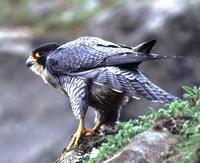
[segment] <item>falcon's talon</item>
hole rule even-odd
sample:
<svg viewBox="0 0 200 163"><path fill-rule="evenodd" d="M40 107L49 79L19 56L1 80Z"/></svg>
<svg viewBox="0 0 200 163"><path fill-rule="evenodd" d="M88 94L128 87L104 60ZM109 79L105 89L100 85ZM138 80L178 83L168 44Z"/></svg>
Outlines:
<svg viewBox="0 0 200 163"><path fill-rule="evenodd" d="M74 145L76 138L76 134L74 134L74 135L66 149L68 151L72 150L72 148L73 150L75 145Z"/></svg>
<svg viewBox="0 0 200 163"><path fill-rule="evenodd" d="M68 151L76 147L78 144L81 137L82 136L93 136L97 134L94 130L87 128L82 129L84 130L78 130L73 136L73 137L70 142L66 149L68 150L66 151Z"/></svg>
<svg viewBox="0 0 200 163"><path fill-rule="evenodd" d="M85 128L83 132L83 135L86 136L93 136L97 134L98 133L93 130L94 129L86 128Z"/></svg>
<svg viewBox="0 0 200 163"><path fill-rule="evenodd" d="M80 118L79 126L76 132L73 136L68 146L67 147L67 151L72 149L76 147L78 144L81 137L82 136L93 136L97 134L93 129L87 128L84 127L84 119L82 118Z"/></svg>

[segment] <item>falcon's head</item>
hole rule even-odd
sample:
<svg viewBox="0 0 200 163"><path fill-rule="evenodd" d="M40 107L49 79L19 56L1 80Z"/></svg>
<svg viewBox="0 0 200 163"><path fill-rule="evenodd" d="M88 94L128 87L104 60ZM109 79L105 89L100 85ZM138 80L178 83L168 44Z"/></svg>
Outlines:
<svg viewBox="0 0 200 163"><path fill-rule="evenodd" d="M42 75L46 65L46 59L48 55L49 54L55 50L59 47L59 45L55 43L48 43L37 47L33 50L31 54L26 61L26 66L29 68L38 75Z"/></svg>

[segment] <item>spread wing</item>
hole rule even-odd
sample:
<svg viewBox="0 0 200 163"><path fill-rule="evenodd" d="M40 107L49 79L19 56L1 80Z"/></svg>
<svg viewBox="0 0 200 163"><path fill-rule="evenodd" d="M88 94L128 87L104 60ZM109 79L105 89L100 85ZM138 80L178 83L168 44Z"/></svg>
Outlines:
<svg viewBox="0 0 200 163"><path fill-rule="evenodd" d="M167 56L153 55L149 53L155 42L154 40L140 45L134 48L122 45L118 45L111 42L106 41L102 39L94 37L82 37L76 40L65 44L61 46L48 56L47 61L47 69L52 73L60 75L68 74L68 75L89 70L96 68L108 66L120 66L129 65L136 66L142 62L142 61L163 58L167 58Z"/></svg>

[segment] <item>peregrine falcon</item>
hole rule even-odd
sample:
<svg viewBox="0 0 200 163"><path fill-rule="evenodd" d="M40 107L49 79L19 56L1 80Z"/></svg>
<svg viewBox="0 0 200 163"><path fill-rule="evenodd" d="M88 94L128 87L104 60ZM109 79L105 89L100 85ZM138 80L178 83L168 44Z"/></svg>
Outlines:
<svg viewBox="0 0 200 163"><path fill-rule="evenodd" d="M79 125L77 130L67 148L68 150L74 148L78 143L81 136L91 136L97 134L102 127L113 127L118 119L119 117L119 112L122 106L127 102L129 98L133 98L138 99L142 96L152 101L159 102L163 102L167 103L177 98L171 95L154 84L143 75L139 69L140 62L159 59L171 58L168 56L164 56L156 54L151 54L150 52L156 41L154 40L140 44L135 47L131 47L124 45L117 44L95 37L91 37L85 36L64 44L62 46L55 43L48 43L40 46L33 50L26 62L27 67L28 67L39 76L41 76L44 82L57 89L60 90L66 94L70 100L72 110L74 115L79 121ZM95 109L96 112L94 128L90 129L85 127L84 120L88 107L90 106Z"/></svg>

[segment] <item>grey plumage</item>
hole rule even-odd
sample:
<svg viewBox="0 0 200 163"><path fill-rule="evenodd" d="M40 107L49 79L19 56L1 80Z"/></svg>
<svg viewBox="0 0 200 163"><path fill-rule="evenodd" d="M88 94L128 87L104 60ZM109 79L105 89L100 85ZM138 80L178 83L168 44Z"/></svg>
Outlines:
<svg viewBox="0 0 200 163"><path fill-rule="evenodd" d="M48 56L47 61L47 65L50 65L48 69L57 74L68 74L80 72L100 67L111 66L117 66L130 63L135 64L141 63L141 62L146 60L161 59L169 57L167 56L163 56L152 54L151 55L147 53L148 55L145 53L135 52L134 48L121 46L104 40L99 38L93 37L81 37L74 41L65 44L61 46Z"/></svg>
<svg viewBox="0 0 200 163"><path fill-rule="evenodd" d="M47 69L52 75L59 76L60 80L65 81L61 83L65 90L69 95L72 104L72 108L76 117L82 108L87 108L80 104L77 99L83 98L85 92L89 92L86 87L80 87L77 81L87 84L87 79L91 79L95 83L99 85L106 85L116 92L126 92L126 95L134 98L138 98L141 96L153 101L168 102L176 98L158 87L152 83L138 70L138 66L142 61L156 59L160 59L167 58L167 56L162 56L153 54L149 54L152 47L155 43L155 40L147 44L144 43L134 48L129 47L115 44L95 37L82 37L76 40L65 44L56 49L55 51L48 55L47 60ZM83 93L83 94L74 94L69 92L76 92L77 90ZM70 91L73 88L69 85L75 85L74 90ZM151 43L151 46L146 46Z"/></svg>
<svg viewBox="0 0 200 163"><path fill-rule="evenodd" d="M113 125L118 119L120 106L126 101L126 97L130 97L138 99L142 96L150 100L160 102L169 102L177 98L171 95L154 84L150 81L139 71L138 67L141 62L150 60L170 58L169 56L164 56L156 54L151 54L150 52L155 43L155 40L143 43L135 47L129 47L125 45L120 45L112 43L96 37L80 37L80 38L51 50L45 59L44 69L44 73L41 75L46 82L61 90L67 94L71 102L71 106L75 117L78 118L85 115L88 105L94 107L97 112L97 118L101 119L103 125Z"/></svg>

